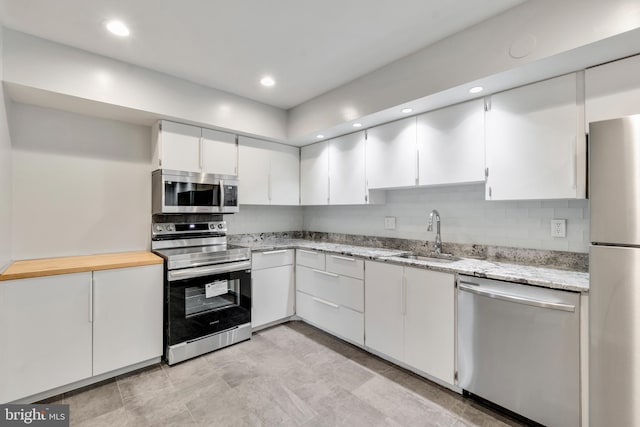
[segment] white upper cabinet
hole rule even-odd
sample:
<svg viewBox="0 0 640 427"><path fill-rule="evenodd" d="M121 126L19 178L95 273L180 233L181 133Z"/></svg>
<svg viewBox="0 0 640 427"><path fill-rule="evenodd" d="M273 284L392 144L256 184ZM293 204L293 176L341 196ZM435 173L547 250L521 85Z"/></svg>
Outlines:
<svg viewBox="0 0 640 427"><path fill-rule="evenodd" d="M635 56L587 69L585 73L585 112L587 125L591 122L612 119L629 115L640 114L640 55Z"/></svg>
<svg viewBox="0 0 640 427"><path fill-rule="evenodd" d="M415 186L417 181L416 117L412 117L372 128L367 130L366 153L366 173L368 188L397 188Z"/></svg>
<svg viewBox="0 0 640 427"><path fill-rule="evenodd" d="M299 183L300 152L299 148L246 137L239 137L239 204L268 205L299 205L300 190Z"/></svg>
<svg viewBox="0 0 640 427"><path fill-rule="evenodd" d="M202 133L201 147L202 151L202 172L229 175L237 175L238 161L238 148L235 135L203 128Z"/></svg>
<svg viewBox="0 0 640 427"><path fill-rule="evenodd" d="M420 185L435 185L454 184L485 181L484 113L484 103L482 99L478 99L427 113L417 117L418 176Z"/></svg>
<svg viewBox="0 0 640 427"><path fill-rule="evenodd" d="M329 203L329 143L325 141L307 146L301 148L300 157L300 203L303 205L325 205Z"/></svg>
<svg viewBox="0 0 640 427"><path fill-rule="evenodd" d="M366 172L365 133L362 131L333 139L329 141L329 197L331 205L351 205L381 203L385 203L385 191L368 191L366 184Z"/></svg>
<svg viewBox="0 0 640 427"><path fill-rule="evenodd" d="M488 170L486 196L487 200L559 199L584 198L586 182L586 148L584 126L584 73L574 73L496 94L486 98L487 107L486 120L486 163Z"/></svg>
<svg viewBox="0 0 640 427"><path fill-rule="evenodd" d="M157 168L202 173L209 173L229 175L237 175L238 163L238 149L235 135L189 125L166 121L160 121L153 126L153 167Z"/></svg>
<svg viewBox="0 0 640 427"><path fill-rule="evenodd" d="M154 168L160 168L183 171L196 172L200 172L200 147L201 129L197 127L188 125L165 121L160 121L154 127Z"/></svg>

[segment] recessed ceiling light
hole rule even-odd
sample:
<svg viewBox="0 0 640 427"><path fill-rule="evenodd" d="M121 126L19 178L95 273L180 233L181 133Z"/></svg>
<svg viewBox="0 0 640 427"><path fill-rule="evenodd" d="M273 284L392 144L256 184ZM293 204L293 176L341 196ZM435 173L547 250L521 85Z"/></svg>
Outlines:
<svg viewBox="0 0 640 427"><path fill-rule="evenodd" d="M264 76L260 81L261 84L266 87L271 87L275 85L275 81L273 78L269 76Z"/></svg>
<svg viewBox="0 0 640 427"><path fill-rule="evenodd" d="M323 134L319 134L315 136L317 137L316 138L320 139L324 138L324 135Z"/></svg>
<svg viewBox="0 0 640 427"><path fill-rule="evenodd" d="M353 127L358 128L362 126L362 124L360 123L355 123L354 122Z"/></svg>
<svg viewBox="0 0 640 427"><path fill-rule="evenodd" d="M107 22L106 27L110 32L116 35L121 37L125 37L130 35L130 31L126 25L121 21L117 20L114 20Z"/></svg>
<svg viewBox="0 0 640 427"><path fill-rule="evenodd" d="M469 93L476 94L474 93L479 93L483 91L483 87L481 86L476 86L469 89Z"/></svg>
<svg viewBox="0 0 640 427"><path fill-rule="evenodd" d="M402 113L407 114L412 112L414 110L411 108L405 108L401 110Z"/></svg>

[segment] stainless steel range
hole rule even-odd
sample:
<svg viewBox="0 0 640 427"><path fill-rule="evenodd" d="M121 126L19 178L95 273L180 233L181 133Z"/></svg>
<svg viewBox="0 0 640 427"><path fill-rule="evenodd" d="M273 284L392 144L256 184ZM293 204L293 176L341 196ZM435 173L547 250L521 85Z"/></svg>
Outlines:
<svg viewBox="0 0 640 427"><path fill-rule="evenodd" d="M251 338L251 258L250 249L227 245L226 221L171 223L153 223L152 228L152 251L165 259L165 359L169 365Z"/></svg>

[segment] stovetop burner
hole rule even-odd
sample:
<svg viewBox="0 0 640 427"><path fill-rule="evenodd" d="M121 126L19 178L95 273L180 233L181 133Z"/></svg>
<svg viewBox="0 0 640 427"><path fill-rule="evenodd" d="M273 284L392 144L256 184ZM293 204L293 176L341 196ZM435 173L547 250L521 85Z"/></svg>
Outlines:
<svg viewBox="0 0 640 427"><path fill-rule="evenodd" d="M227 244L226 231L226 222L222 221L180 224L168 223L157 223L152 225L152 251L166 260L167 269L169 270L240 261L250 259L250 249Z"/></svg>

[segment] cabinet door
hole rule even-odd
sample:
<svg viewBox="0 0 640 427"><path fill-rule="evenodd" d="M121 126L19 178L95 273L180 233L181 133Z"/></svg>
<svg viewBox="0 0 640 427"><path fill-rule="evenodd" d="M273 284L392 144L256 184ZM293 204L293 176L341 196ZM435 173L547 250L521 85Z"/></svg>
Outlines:
<svg viewBox="0 0 640 427"><path fill-rule="evenodd" d="M329 157L328 142L326 141L306 146L301 148L300 159L300 203L303 205L326 205L329 201Z"/></svg>
<svg viewBox="0 0 640 427"><path fill-rule="evenodd" d="M162 121L159 137L160 141L160 157L162 161L162 169L197 172L201 172L200 151L201 128L193 126L166 121Z"/></svg>
<svg viewBox="0 0 640 427"><path fill-rule="evenodd" d="M418 116L417 121L418 173L420 185L434 185L453 184L484 181L485 176L484 117L484 101L479 99L434 111Z"/></svg>
<svg viewBox="0 0 640 427"><path fill-rule="evenodd" d="M2 348L0 352L0 402L9 402L92 377L92 328L90 306L91 273L87 272L0 282L0 340Z"/></svg>
<svg viewBox="0 0 640 427"><path fill-rule="evenodd" d="M293 265L282 266L252 271L252 327L257 327L292 316L294 312L295 291Z"/></svg>
<svg viewBox="0 0 640 427"><path fill-rule="evenodd" d="M300 195L300 148L274 143L270 143L271 150L270 187L270 200L272 205L299 205Z"/></svg>
<svg viewBox="0 0 640 427"><path fill-rule="evenodd" d="M640 114L640 55L635 56L587 69L585 73L585 113L587 126L589 122L612 119L629 115Z"/></svg>
<svg viewBox="0 0 640 427"><path fill-rule="evenodd" d="M417 170L416 131L416 118L412 117L376 127L367 130L366 151L366 172L368 188L395 188L412 186L416 185Z"/></svg>
<svg viewBox="0 0 640 427"><path fill-rule="evenodd" d="M227 175L237 175L238 159L238 151L235 135L203 128L202 133L202 172Z"/></svg>
<svg viewBox="0 0 640 427"><path fill-rule="evenodd" d="M405 268L406 294L406 310L404 335L405 351L405 363L450 384L454 384L454 335L455 331L454 316L454 310L455 282L452 274L413 268Z"/></svg>
<svg viewBox="0 0 640 427"><path fill-rule="evenodd" d="M267 142L255 139L239 136L239 204L262 205L269 205L269 185L270 153Z"/></svg>
<svg viewBox="0 0 640 427"><path fill-rule="evenodd" d="M101 374L161 356L163 352L163 265L144 266L98 271L93 272L93 317L93 375Z"/></svg>
<svg viewBox="0 0 640 427"><path fill-rule="evenodd" d="M330 193L330 204L334 205L357 204L364 204L368 202L366 187L365 160L365 142L364 131L340 137L329 141L329 171Z"/></svg>
<svg viewBox="0 0 640 427"><path fill-rule="evenodd" d="M486 198L492 200L543 199L585 198L586 162L583 105L578 98L578 86L583 87L583 81L574 73L493 95L490 99L490 107L486 117L486 162L489 169L486 188Z"/></svg>
<svg viewBox="0 0 640 427"><path fill-rule="evenodd" d="M405 304L403 296L403 268L399 266L376 262L365 262L365 345L374 350L401 361L404 357L403 346L404 336L403 331Z"/></svg>

